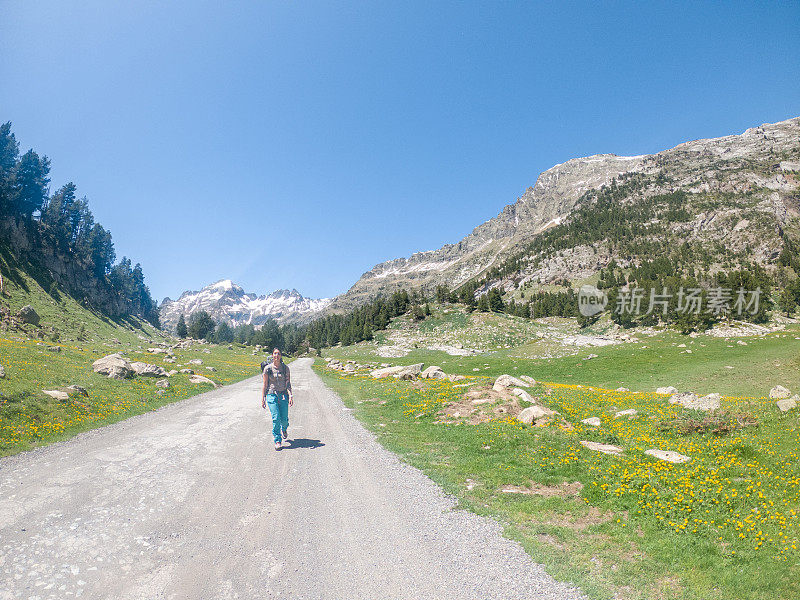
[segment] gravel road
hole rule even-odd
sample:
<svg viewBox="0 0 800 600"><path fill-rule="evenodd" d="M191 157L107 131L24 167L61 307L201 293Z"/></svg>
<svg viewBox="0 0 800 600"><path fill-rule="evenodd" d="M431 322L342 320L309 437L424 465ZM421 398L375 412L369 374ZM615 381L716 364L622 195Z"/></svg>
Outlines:
<svg viewBox="0 0 800 600"><path fill-rule="evenodd" d="M426 477L385 450L355 421L336 394L327 389L304 358L291 365L296 404L290 411L291 446L276 453L271 437L268 411L261 410L259 377L222 388L36 451L0 459L0 599L32 598L193 599L259 598L314 599L579 599L581 593L551 579L517 544L503 538L496 522L460 510Z"/></svg>

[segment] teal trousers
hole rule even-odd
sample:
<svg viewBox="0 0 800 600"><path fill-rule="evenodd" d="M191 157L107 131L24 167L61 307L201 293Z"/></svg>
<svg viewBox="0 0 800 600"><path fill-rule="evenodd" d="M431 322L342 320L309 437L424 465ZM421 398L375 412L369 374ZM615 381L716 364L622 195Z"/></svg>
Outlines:
<svg viewBox="0 0 800 600"><path fill-rule="evenodd" d="M281 430L287 431L288 427L288 394L284 392L282 393L266 394L267 405L271 414L273 422L273 428L272 430L275 443L282 441Z"/></svg>

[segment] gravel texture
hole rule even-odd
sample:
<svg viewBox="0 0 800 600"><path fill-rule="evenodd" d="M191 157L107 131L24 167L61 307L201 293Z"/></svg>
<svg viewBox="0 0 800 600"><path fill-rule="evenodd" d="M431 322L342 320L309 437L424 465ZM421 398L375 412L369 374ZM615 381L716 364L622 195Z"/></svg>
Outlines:
<svg viewBox="0 0 800 600"><path fill-rule="evenodd" d="M291 367L296 404L290 411L290 445L277 453L273 448L268 412L261 409L258 377L208 393L48 447L0 460L0 599L91 598L136 599L174 598L401 599L581 599L581 593L552 579L514 542L503 538L497 522L460 510L431 480L381 447L310 369L311 360L298 360Z"/></svg>

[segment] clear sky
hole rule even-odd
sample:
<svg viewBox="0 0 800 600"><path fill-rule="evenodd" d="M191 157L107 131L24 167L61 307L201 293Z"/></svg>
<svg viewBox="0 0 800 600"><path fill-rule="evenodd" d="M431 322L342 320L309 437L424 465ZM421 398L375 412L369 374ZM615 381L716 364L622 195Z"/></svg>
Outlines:
<svg viewBox="0 0 800 600"><path fill-rule="evenodd" d="M31 147L52 158L52 191L71 179L88 198L96 219L112 231L118 258L125 254L141 264L154 297L160 299L228 277L257 293L293 287L309 297L331 296L344 291L377 262L455 242L521 195L543 170L571 158L598 153L628 155L657 152L687 140L739 133L749 127L800 115L800 2L446 2L442 1L270 2L0 0L0 122L11 120L23 151Z"/></svg>

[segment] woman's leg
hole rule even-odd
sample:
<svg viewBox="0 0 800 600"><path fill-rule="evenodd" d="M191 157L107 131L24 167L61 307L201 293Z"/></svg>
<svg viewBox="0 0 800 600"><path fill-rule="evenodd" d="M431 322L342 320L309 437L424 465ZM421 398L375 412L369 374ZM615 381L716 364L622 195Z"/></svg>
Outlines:
<svg viewBox="0 0 800 600"><path fill-rule="evenodd" d="M280 405L281 401L279 395L273 394L267 394L266 399L272 417L273 425L272 431L275 443L281 442L281 424Z"/></svg>
<svg viewBox="0 0 800 600"><path fill-rule="evenodd" d="M280 412L280 423L282 431L287 432L289 423L288 418L288 394L283 393L279 397L278 404Z"/></svg>

